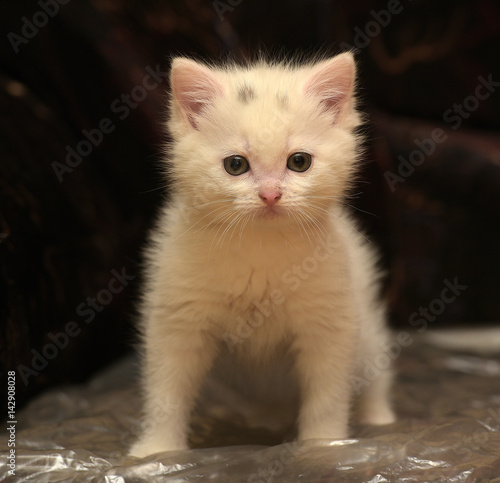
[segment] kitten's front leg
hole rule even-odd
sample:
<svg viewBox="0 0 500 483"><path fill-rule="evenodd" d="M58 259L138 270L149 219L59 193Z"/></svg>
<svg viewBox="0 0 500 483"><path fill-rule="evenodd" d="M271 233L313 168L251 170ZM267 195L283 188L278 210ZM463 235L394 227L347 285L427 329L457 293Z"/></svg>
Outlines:
<svg viewBox="0 0 500 483"><path fill-rule="evenodd" d="M348 435L348 429L351 389L349 382L349 377L354 367L355 348L357 341L357 331L351 327L347 326L342 329L312 322L304 324L304 332L297 335L295 347L297 351L297 368L301 392L301 405L298 423L298 440L322 438L327 439L345 439Z"/></svg>
<svg viewBox="0 0 500 483"><path fill-rule="evenodd" d="M212 365L216 350L215 342L200 330L181 328L170 329L168 322L164 320L146 334L146 349L145 366L143 374L144 380L145 403L142 424L142 436L131 448L130 455L140 457L159 452L186 449L190 415L204 377Z"/></svg>

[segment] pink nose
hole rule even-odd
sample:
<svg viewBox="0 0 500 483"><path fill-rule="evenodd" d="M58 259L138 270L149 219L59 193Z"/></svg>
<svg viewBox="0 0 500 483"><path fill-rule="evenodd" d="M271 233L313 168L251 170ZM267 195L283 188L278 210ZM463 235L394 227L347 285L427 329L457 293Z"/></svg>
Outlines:
<svg viewBox="0 0 500 483"><path fill-rule="evenodd" d="M281 197L281 193L279 191L275 190L266 190L259 193L259 196L265 204L269 206L273 206Z"/></svg>

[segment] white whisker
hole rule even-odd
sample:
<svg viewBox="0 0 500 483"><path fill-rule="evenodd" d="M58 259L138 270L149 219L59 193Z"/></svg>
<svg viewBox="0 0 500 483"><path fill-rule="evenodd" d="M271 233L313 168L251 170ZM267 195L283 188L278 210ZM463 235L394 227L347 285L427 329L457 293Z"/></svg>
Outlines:
<svg viewBox="0 0 500 483"><path fill-rule="evenodd" d="M354 210L367 214L373 216L377 218L381 218L377 214L366 211L357 207L351 205L347 203L343 203L347 206L348 206Z"/></svg>
<svg viewBox="0 0 500 483"><path fill-rule="evenodd" d="M234 198L229 198L225 199L221 199L208 202L193 206L194 209L198 209L215 203L232 202L234 201Z"/></svg>

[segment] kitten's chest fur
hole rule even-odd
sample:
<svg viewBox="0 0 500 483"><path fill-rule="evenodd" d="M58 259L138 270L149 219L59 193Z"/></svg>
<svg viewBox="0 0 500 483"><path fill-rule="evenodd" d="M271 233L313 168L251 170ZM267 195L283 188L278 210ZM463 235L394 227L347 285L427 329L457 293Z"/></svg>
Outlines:
<svg viewBox="0 0 500 483"><path fill-rule="evenodd" d="M184 290L189 290L179 298L201 301L205 308L207 329L224 342L230 352L251 352L274 347L293 338L294 325L314 316L313 311L332 303L338 289L342 290L345 286L345 257L340 257L338 238L333 224L323 226L326 236L308 238L298 230L281 231L273 227L255 226L236 234L232 238L219 242L217 230L205 230L202 235L194 233L184 238L175 249L176 257L172 273L178 273ZM344 281L338 288L335 282L339 278Z"/></svg>

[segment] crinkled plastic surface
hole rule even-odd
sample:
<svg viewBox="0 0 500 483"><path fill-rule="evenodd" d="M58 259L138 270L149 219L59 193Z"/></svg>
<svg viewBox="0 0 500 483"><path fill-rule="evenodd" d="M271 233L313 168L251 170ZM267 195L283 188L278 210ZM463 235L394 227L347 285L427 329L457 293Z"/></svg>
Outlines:
<svg viewBox="0 0 500 483"><path fill-rule="evenodd" d="M228 392L204 399L193 423L197 446L219 446L209 448L158 454L142 459L126 457L127 449L140 431L139 417L140 401L135 360L128 359L103 372L86 385L49 392L39 397L17 414L16 451L16 477L9 477L4 462L6 439L2 434L2 463L0 475L8 481L65 482L147 482L154 481L183 482L187 481L244 482L500 482L500 347L490 347L487 354L476 345L474 353L441 348L427 341L418 340L412 336L412 343L399 354L393 350L398 375L394 390L394 399L399 421L386 427L354 426L352 440L290 442L266 447L266 442L273 443L277 436L270 429L249 427L245 411L238 412L239 400ZM260 445L240 443L246 441L260 441Z"/></svg>

